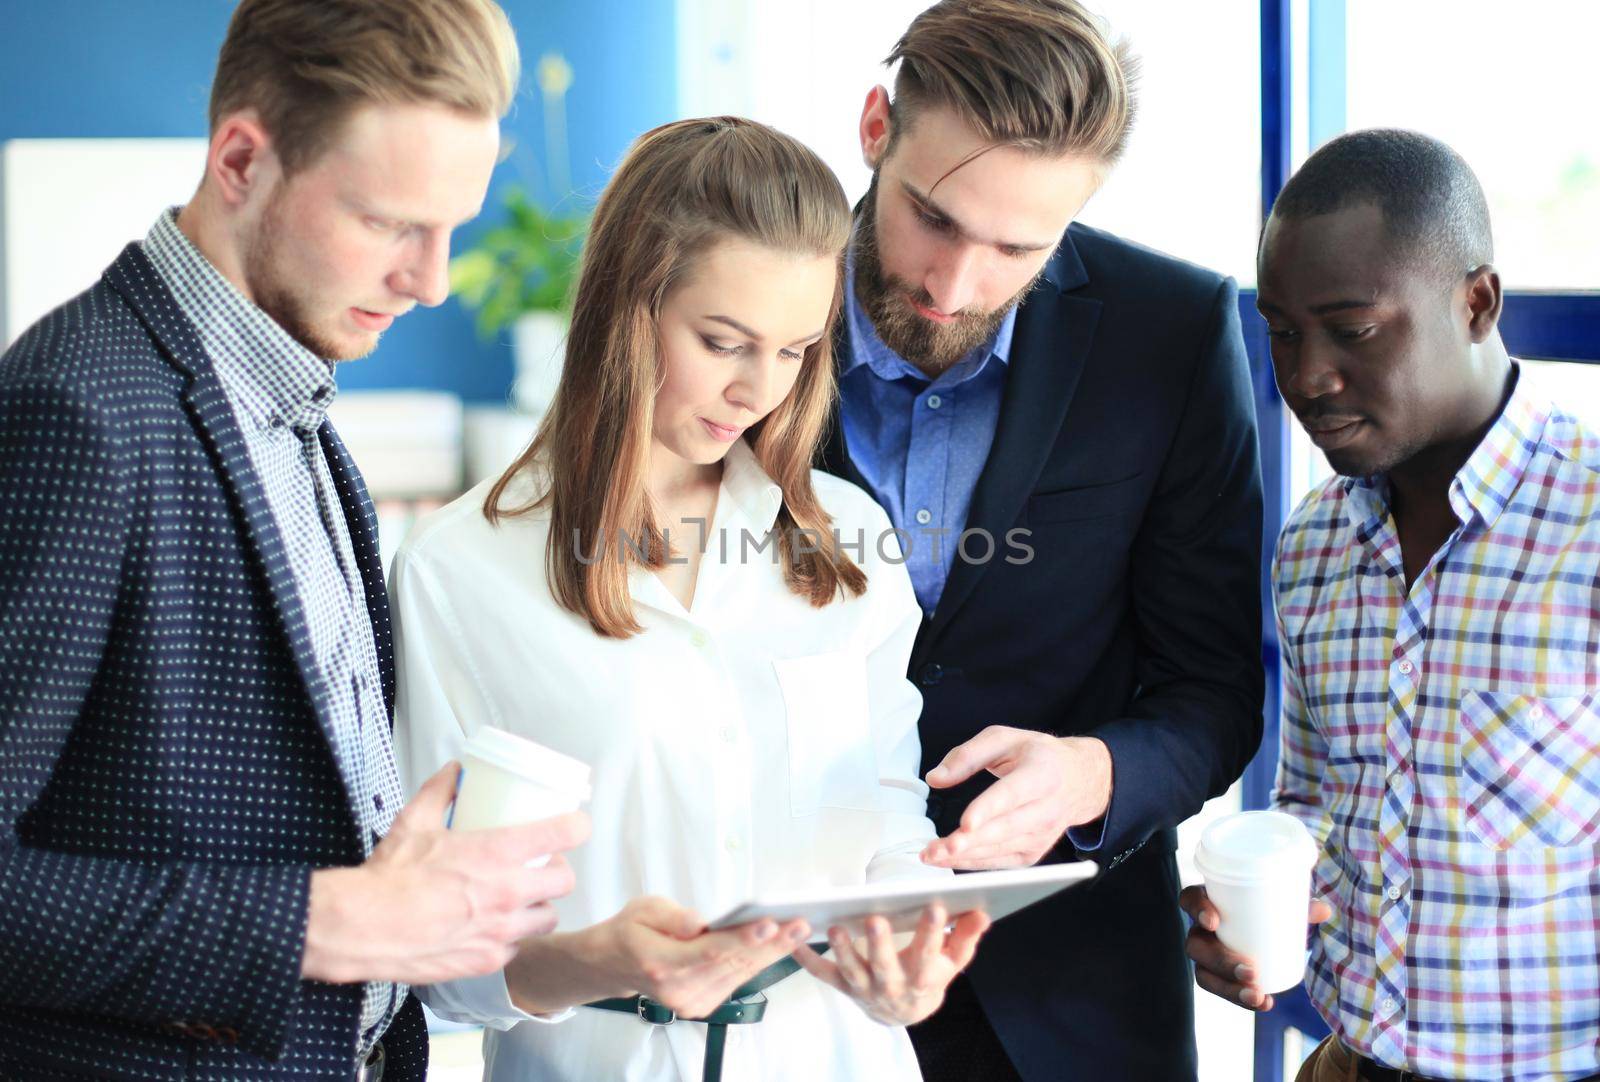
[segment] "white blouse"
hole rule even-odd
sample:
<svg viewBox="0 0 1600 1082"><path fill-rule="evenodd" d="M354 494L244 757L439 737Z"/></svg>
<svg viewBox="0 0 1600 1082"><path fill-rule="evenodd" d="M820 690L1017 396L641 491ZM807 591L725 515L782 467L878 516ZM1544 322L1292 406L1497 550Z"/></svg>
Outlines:
<svg viewBox="0 0 1600 1082"><path fill-rule="evenodd" d="M636 895L665 895L709 919L757 894L951 873L922 864L917 854L936 832L925 814L926 786L918 779L920 695L904 677L921 614L885 512L859 487L818 472L812 482L851 556L870 577L866 594L817 609L785 587L773 544L756 549L776 521L782 495L741 440L729 452L691 608L686 610L652 572L634 567L629 586L643 633L622 641L603 638L553 599L544 573L549 517L538 512L490 526L481 512L487 484L420 521L398 552L391 577L399 676L395 744L403 781L412 793L482 724L509 729L593 766L592 840L570 856L578 887L556 905L562 929L578 929L609 918ZM545 1024L513 1007L500 974L417 989L441 1016L485 1024L486 1077L497 1082L555 1079L699 1080L706 1027L695 1022L656 1026L624 1014L581 1008ZM725 1080L914 1079L921 1077L905 1029L874 1023L852 1001L801 971L765 991L770 1004L762 1023L729 1027ZM524 480L507 493L514 506L531 494Z"/></svg>

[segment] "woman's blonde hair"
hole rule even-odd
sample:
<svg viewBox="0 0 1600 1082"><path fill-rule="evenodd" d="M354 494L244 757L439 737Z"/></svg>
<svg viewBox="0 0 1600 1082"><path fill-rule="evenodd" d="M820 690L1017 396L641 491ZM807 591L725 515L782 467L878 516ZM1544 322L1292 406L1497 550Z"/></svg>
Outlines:
<svg viewBox="0 0 1600 1082"><path fill-rule="evenodd" d="M438 104L475 116L502 117L509 110L519 80L520 64L518 46L506 15L493 0L242 0L233 15L219 55L208 114L213 132L222 119L242 109L254 108L273 141L287 176L314 162L353 111L368 104Z"/></svg>
<svg viewBox="0 0 1600 1082"><path fill-rule="evenodd" d="M490 490L483 511L491 522L545 507L552 517L546 568L555 598L605 636L624 638L640 631L628 589L629 563L660 570L671 554L645 491L655 398L663 377L657 322L665 299L690 274L697 258L724 239L746 240L783 253L834 258L838 267L826 334L806 351L791 394L744 435L764 471L783 491L776 529L778 555L788 587L817 607L866 590L865 574L842 553L811 483L810 469L832 406L835 390L831 331L843 303L843 255L851 225L850 209L836 177L809 148L769 127L733 116L672 122L642 135L631 148L597 204L576 287L573 316L559 388L534 440ZM524 472L537 479L536 497L518 506L504 506L508 485Z"/></svg>

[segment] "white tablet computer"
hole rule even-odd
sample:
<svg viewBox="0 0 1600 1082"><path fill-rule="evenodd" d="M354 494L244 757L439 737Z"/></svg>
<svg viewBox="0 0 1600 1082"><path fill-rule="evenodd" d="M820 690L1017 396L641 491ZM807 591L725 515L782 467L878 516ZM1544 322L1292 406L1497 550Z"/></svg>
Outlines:
<svg viewBox="0 0 1600 1082"><path fill-rule="evenodd" d="M1091 861L1054 864L1018 869L967 873L943 878L914 879L762 896L736 907L709 923L712 929L731 927L767 917L782 921L804 917L812 928L811 941L825 941L830 926L842 926L856 936L864 935L864 918L873 915L886 916L895 931L912 930L923 909L935 902L942 902L951 917L977 909L985 910L992 919L999 919L1096 874L1098 867Z"/></svg>

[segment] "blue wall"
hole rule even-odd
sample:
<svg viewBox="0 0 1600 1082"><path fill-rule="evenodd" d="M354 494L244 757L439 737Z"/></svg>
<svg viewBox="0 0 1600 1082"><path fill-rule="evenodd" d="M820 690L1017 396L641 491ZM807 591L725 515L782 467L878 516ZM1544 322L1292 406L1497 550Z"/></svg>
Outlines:
<svg viewBox="0 0 1600 1082"><path fill-rule="evenodd" d="M235 2L231 0L0 0L0 139L79 137L204 137L211 72ZM500 193L508 182L520 182L545 201L552 195L546 179L543 106L532 73L542 53L562 52L576 72L566 100L572 180L580 204L592 200L634 135L674 117L676 98L675 4L668 0L500 0L516 29L524 63L522 93L504 127L513 151L496 171L482 219L457 233L456 251L499 215ZM512 365L509 341L483 342L476 337L469 314L453 299L434 311L419 309L397 323L371 358L340 367L340 385L349 388L406 387L450 390L473 402L503 402L511 382Z"/></svg>

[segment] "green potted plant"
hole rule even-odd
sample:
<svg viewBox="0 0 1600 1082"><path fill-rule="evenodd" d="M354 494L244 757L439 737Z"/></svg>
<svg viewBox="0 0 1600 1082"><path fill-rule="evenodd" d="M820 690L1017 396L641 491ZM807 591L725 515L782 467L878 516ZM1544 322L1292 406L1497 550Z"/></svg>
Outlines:
<svg viewBox="0 0 1600 1082"><path fill-rule="evenodd" d="M450 288L474 314L478 332L487 338L511 328L517 373L511 399L520 412L537 416L549 406L559 379L572 290L588 220L586 215L554 215L538 205L521 186L513 186L505 194L506 221L487 230L472 247L451 260ZM571 187L567 161L564 99L574 77L571 67L559 53L548 53L539 60L537 78L544 103L547 159L552 191L569 192Z"/></svg>
<svg viewBox="0 0 1600 1082"><path fill-rule="evenodd" d="M488 338L511 328L518 375L512 397L519 410L538 415L548 406L559 378L560 357L568 322L570 296L588 220L582 216L553 216L534 204L522 188L512 188L505 197L507 221L486 231L474 246L451 260L450 268L451 289L474 312L478 332Z"/></svg>

